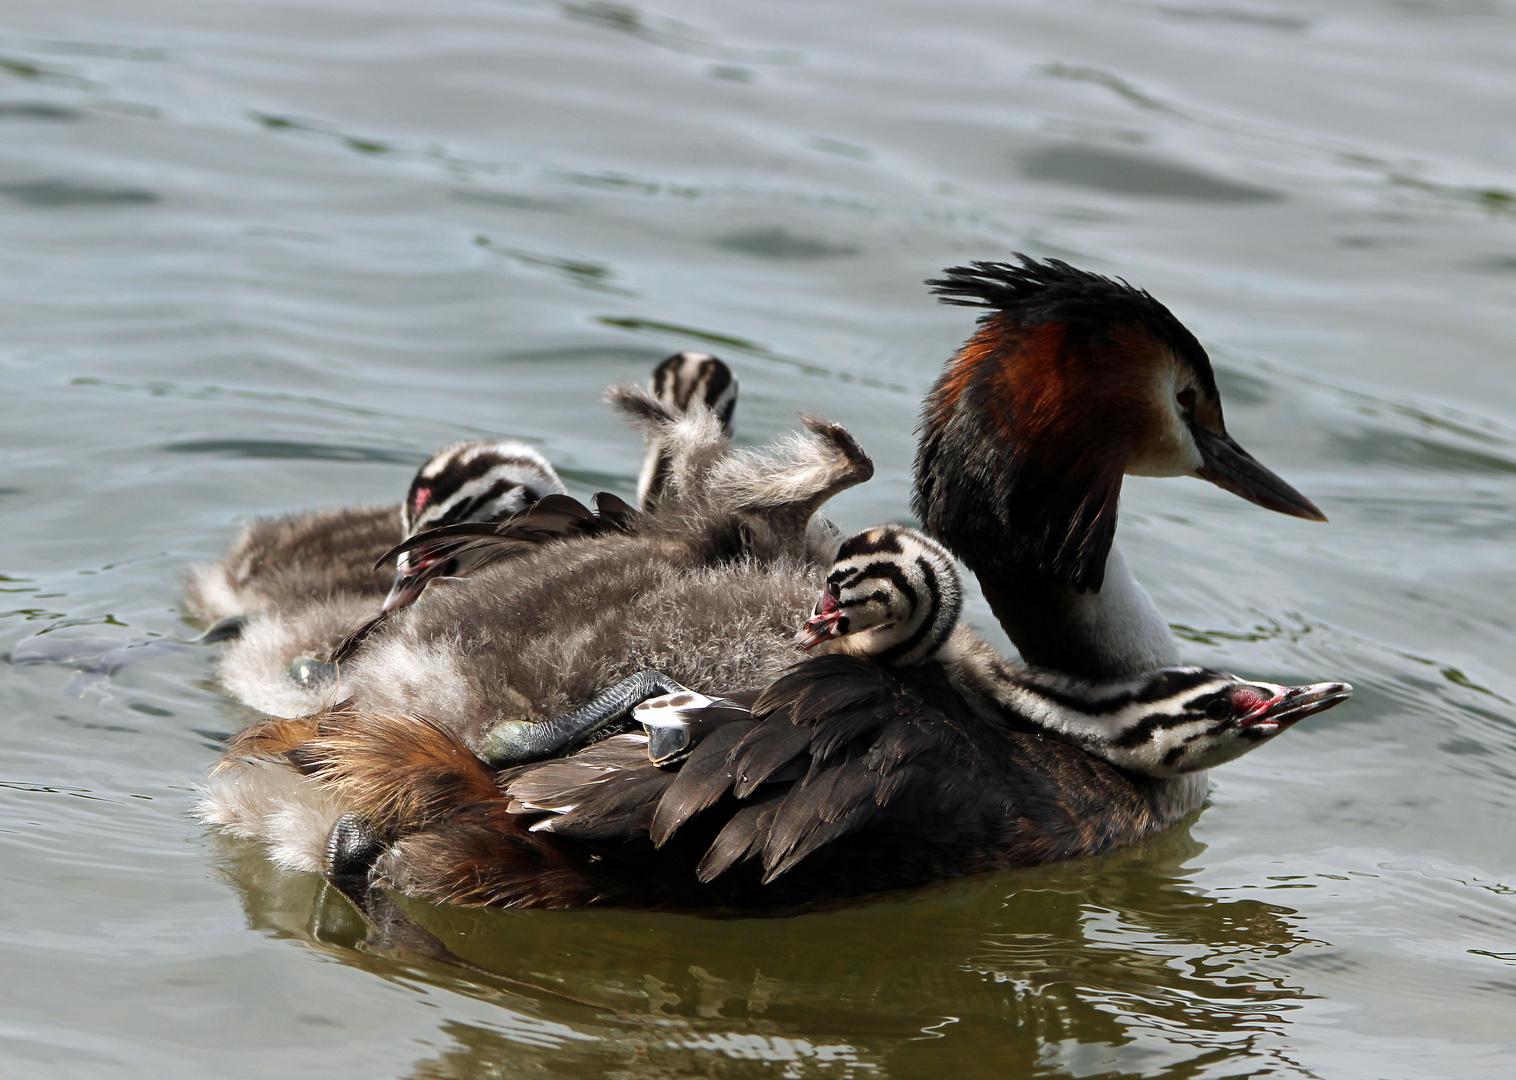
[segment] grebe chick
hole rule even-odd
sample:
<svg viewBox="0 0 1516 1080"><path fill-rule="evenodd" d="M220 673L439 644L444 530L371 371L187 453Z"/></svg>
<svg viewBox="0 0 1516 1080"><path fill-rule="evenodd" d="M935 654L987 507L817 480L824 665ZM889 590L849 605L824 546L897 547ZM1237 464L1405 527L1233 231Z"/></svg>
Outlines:
<svg viewBox="0 0 1516 1080"><path fill-rule="evenodd" d="M667 442L671 467L656 509L627 522L627 527L554 539L484 570L386 621L343 664L337 700L352 699L359 708L424 713L452 727L489 759L504 760L504 746L491 749L491 730L501 721L540 721L588 701L604 688L648 668L664 672L682 685L761 685L790 663L789 628L815 587L804 561L808 520L827 497L870 476L873 464L844 429L813 416L805 417L806 433L758 450L732 451L719 423L704 406L674 417L649 395L622 387L615 400ZM459 527L459 540L475 551L494 542L520 547L520 535L542 511L535 509L486 535Z"/></svg>
<svg viewBox="0 0 1516 1080"><path fill-rule="evenodd" d="M1002 710L1030 721L1048 733L1128 771L1147 776L1172 778L1196 773L1233 761L1267 742L1306 717L1329 709L1351 697L1352 687L1343 681L1290 686L1241 679L1234 674L1197 667L1177 667L1109 680L1091 680L1028 667L986 687ZM1076 702L1075 708L1050 708L1048 703Z"/></svg>
<svg viewBox="0 0 1516 1080"><path fill-rule="evenodd" d="M845 653L903 667L937 659L958 627L963 604L961 580L951 554L937 542L912 528L885 524L861 532L842 542L812 615L795 638L796 646L818 654Z"/></svg>
<svg viewBox="0 0 1516 1080"><path fill-rule="evenodd" d="M277 518L258 519L248 524L219 562L195 567L186 580L186 605L192 617L210 623L305 605L315 598L350 596L382 602L404 587L393 571L375 566L388 551L410 534L456 521L504 517L550 493L566 490L550 463L536 450L516 440L457 442L435 453L413 478L404 503L398 506L339 508ZM236 637L235 627L228 626L225 637Z"/></svg>
<svg viewBox="0 0 1516 1080"><path fill-rule="evenodd" d="M1150 777L1174 777L1224 764L1260 746L1301 719L1347 699L1352 687L1335 682L1293 687L1255 681L1200 667L1179 667L1109 679L1091 679L1008 663L960 623L962 584L952 556L939 544L907 526L885 525L864 531L844 541L811 616L795 637L796 646L815 655L846 654L894 667L941 662L954 686L985 713L1023 729L1029 725L1131 772ZM748 715L757 691L713 697L677 684L663 691L660 673L647 672L598 696L589 706L539 729L533 755L545 758L609 727L639 694L664 691L635 705L631 715L646 728L650 761L667 766L690 754L695 744L722 724ZM545 741L549 729L559 733L556 745Z"/></svg>
<svg viewBox="0 0 1516 1080"><path fill-rule="evenodd" d="M655 417L637 399L641 394L629 387L611 387L605 398L642 429L647 442L637 480L637 506L650 511L671 497L686 499L698 491L710 462L731 449L732 413L737 407L737 378L724 362L707 352L677 352L655 367L647 396L660 408ZM825 517L813 513L805 531L805 557L817 566L829 566L841 541L841 532ZM719 428L719 438L711 438L712 431L700 431L699 419L693 431L673 432L669 425L680 418L706 416Z"/></svg>
<svg viewBox="0 0 1516 1080"><path fill-rule="evenodd" d="M891 525L872 528L842 542L812 615L792 640L797 648L818 654L845 653L903 667L937 658L957 628L962 605L961 583L950 554L937 543L909 528ZM665 673L648 670L605 690L572 714L537 724L512 725L514 749L508 760L500 751L502 726L493 730L491 761L496 764L514 764L551 756L611 727L627 712L647 730L649 759L656 765L670 765L687 756L699 739L723 723L746 716L761 687L733 689L716 698L673 681Z"/></svg>
<svg viewBox="0 0 1516 1080"><path fill-rule="evenodd" d="M793 645L816 655L843 653L903 667L937 658L957 628L962 605L960 580L950 554L934 541L904 526L888 525L869 529L841 542L812 615L793 638ZM655 764L668 766L687 757L698 741L724 723L747 716L758 691L714 697L678 685L674 689L643 701L632 709L632 717L646 728L649 759Z"/></svg>
<svg viewBox="0 0 1516 1080"><path fill-rule="evenodd" d="M389 511L340 510L253 524L221 563L195 571L188 588L191 611L208 619L219 615L210 598L220 598L222 608L247 608L236 614L224 613L200 640L210 642L246 636L246 642L229 650L219 665L222 684L246 704L285 716L313 712L329 703L338 663L353 653L380 620L415 601L431 579L467 575L503 553L487 544L444 543L413 550L395 547L400 540L476 524L498 523L552 495L565 496L566 489L550 463L530 446L513 441L461 442L442 449L418 471L399 510L398 529ZM709 354L686 352L668 357L653 370L651 397L668 423L649 427L638 497L652 504L676 478L675 446L664 429L697 405L720 426L720 450L728 449L737 382L723 362ZM383 574L378 562L395 566L394 578L377 611L372 608L374 589ZM358 523L368 523L368 533L353 537Z"/></svg>
<svg viewBox="0 0 1516 1080"><path fill-rule="evenodd" d="M524 443L510 440L495 442L459 442L440 451L416 473L401 511L404 539L429 530L466 522L500 522L551 495L566 495L566 486L546 458ZM395 578L382 606L385 612L412 604L422 589L415 583L429 564L402 551L397 557ZM453 560L441 573L429 573L426 579L468 572L467 557Z"/></svg>
<svg viewBox="0 0 1516 1080"><path fill-rule="evenodd" d="M737 402L738 384L729 366L707 352L685 351L673 355L660 362L653 371L650 387L651 395L674 416L687 415L697 400L714 417L728 439L732 436L734 411ZM648 434L637 484L637 500L641 510L651 510L663 495L670 481L673 449L660 432Z"/></svg>
<svg viewBox="0 0 1516 1080"><path fill-rule="evenodd" d="M364 712L427 715L486 760L505 761L518 754L521 729L562 715L627 677L652 668L687 685L765 685L794 661L790 638L818 583L804 556L808 520L830 495L869 478L873 464L844 429L813 416L802 417L807 431L760 450L731 451L718 421L703 407L677 417L645 391L621 388L618 398L670 441L670 481L655 513L637 516L632 528L522 545L519 535L497 535L498 542L527 549L395 613L362 641L329 689L326 702L349 701L339 717L307 709L282 714L302 719L268 721L244 732L231 743L205 785L199 815L240 835L266 839L284 864L309 869L319 866L325 835L341 807L327 786L301 779L287 755L342 719ZM504 529L519 534L541 510L540 503ZM475 533L459 539L471 545L487 544L491 537Z"/></svg>
<svg viewBox="0 0 1516 1080"><path fill-rule="evenodd" d="M413 602L431 578L468 572L468 557L434 561L410 558L404 552L394 561L384 558L403 537L462 522L502 520L550 495L563 493L565 487L550 463L532 447L514 440L456 442L433 455L415 474L403 504L395 510L338 510L251 523L221 562L194 571L187 589L191 609L202 616L238 606L243 611L218 623L232 640L217 664L218 680L241 702L277 715L302 715L326 706L336 670L325 661L336 648L383 616ZM394 569L372 569L381 560Z"/></svg>
<svg viewBox="0 0 1516 1080"><path fill-rule="evenodd" d="M1024 729L1028 724L1126 770L1149 777L1176 777L1233 761L1306 717L1345 701L1353 688L1337 681L1294 687L1240 679L1235 675L1199 667L1176 667L1109 679L1093 679L1008 663L959 624L962 583L951 555L940 544L905 526L887 525L868 530L844 542L815 610L795 641L803 649L860 656L901 667L932 661L943 663L953 684L988 713Z"/></svg>

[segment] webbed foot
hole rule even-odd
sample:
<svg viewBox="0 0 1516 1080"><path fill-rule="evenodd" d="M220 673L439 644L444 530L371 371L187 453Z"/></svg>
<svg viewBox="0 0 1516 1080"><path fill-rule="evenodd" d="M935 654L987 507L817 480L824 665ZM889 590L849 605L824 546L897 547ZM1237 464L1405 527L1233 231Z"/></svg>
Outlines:
<svg viewBox="0 0 1516 1080"><path fill-rule="evenodd" d="M634 706L652 697L684 691L684 687L659 671L649 669L630 676L597 695L587 704L569 713L541 722L510 720L495 725L485 737L482 757L489 763L498 767L527 763L559 755L603 732L616 722L625 718Z"/></svg>
<svg viewBox="0 0 1516 1080"><path fill-rule="evenodd" d="M370 871L386 847L385 839L367 820L357 813L347 813L336 821L328 836L323 871L326 880L356 904L362 910L366 910L365 899L368 891Z"/></svg>
<svg viewBox="0 0 1516 1080"><path fill-rule="evenodd" d="M496 974L459 958L433 935L413 920L383 889L369 884L373 868L388 846L385 837L358 813L347 813L335 823L328 836L323 875L328 883L353 903L371 930L364 944L373 949L401 950L484 974Z"/></svg>

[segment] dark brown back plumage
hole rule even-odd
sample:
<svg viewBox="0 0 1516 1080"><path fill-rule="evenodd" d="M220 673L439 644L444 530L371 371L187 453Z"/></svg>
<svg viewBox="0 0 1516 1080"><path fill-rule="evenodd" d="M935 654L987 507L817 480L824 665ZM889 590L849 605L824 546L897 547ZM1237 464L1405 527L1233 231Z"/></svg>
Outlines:
<svg viewBox="0 0 1516 1080"><path fill-rule="evenodd" d="M567 758L497 772L472 755L456 734L424 720L346 710L322 721L316 738L290 752L290 757L395 841L376 867L376 881L431 899L456 903L554 907L588 905L776 907L904 887L1005 866L1041 863L1118 847L1173 818L1152 784L1034 732L989 721L967 709L935 662L902 671L845 655L807 659L763 691L751 719L733 721L706 737L677 771L648 764L644 746L636 737L616 737Z"/></svg>

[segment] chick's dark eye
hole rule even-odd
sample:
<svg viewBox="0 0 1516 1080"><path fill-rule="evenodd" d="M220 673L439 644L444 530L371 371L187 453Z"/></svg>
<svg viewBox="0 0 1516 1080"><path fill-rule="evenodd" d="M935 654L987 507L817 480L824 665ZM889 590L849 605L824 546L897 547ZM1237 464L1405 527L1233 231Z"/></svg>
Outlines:
<svg viewBox="0 0 1516 1080"><path fill-rule="evenodd" d="M1232 706L1225 697L1212 700L1207 706L1205 712L1210 719L1219 721L1229 718L1232 714Z"/></svg>
<svg viewBox="0 0 1516 1080"><path fill-rule="evenodd" d="M1187 415L1192 415L1194 410L1197 398L1196 391L1190 387L1186 387L1177 394L1177 402L1183 412Z"/></svg>

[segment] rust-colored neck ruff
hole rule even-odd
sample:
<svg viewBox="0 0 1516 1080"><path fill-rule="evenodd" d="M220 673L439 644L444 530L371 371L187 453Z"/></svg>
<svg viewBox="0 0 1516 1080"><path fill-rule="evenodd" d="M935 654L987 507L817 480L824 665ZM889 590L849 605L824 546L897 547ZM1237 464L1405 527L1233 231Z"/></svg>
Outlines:
<svg viewBox="0 0 1516 1080"><path fill-rule="evenodd" d="M1149 424L1151 366L1133 362L1133 356L1162 348L1141 325L1100 329L1054 321L1023 325L1009 312L990 316L952 361L927 398L916 465L915 508L923 523L978 572L1007 572L1014 566L1082 591L1099 590L1115 526L1123 469Z"/></svg>
<svg viewBox="0 0 1516 1080"><path fill-rule="evenodd" d="M1095 677L1133 673L1176 661L1173 638L1155 608L1113 548L1123 469L1152 425L1154 365L1166 362L1165 347L1145 325L1050 321L1026 323L1013 311L990 315L947 367L925 402L912 505L926 529L940 539L973 570L996 616L1028 662Z"/></svg>

